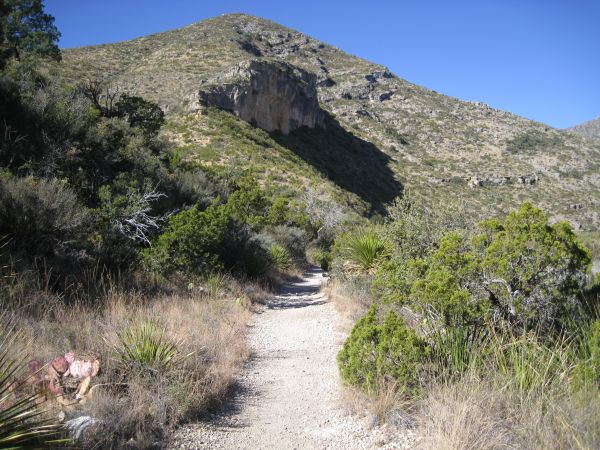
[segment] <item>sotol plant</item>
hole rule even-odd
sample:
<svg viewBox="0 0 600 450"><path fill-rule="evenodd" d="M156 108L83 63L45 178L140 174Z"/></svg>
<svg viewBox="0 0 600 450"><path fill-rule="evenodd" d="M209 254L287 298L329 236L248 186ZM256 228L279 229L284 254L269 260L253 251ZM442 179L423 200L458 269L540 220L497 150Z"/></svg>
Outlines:
<svg viewBox="0 0 600 450"><path fill-rule="evenodd" d="M39 395L31 392L31 380L37 375L30 373L25 363L26 358L22 355L15 358L17 343L21 336L12 326L0 329L0 449L28 449L48 447L50 440L58 434L60 429L58 425L44 417L41 409L42 399Z"/></svg>
<svg viewBox="0 0 600 450"><path fill-rule="evenodd" d="M342 245L341 251L345 260L344 264L347 271L352 272L373 273L376 267L377 262L387 253L387 242L377 234L374 230L368 229L363 229L346 236Z"/></svg>
<svg viewBox="0 0 600 450"><path fill-rule="evenodd" d="M136 366L143 369L160 370L176 362L178 353L177 350L177 343L171 341L166 335L165 329L157 322L153 320L143 320L145 321L131 323L125 330L118 334L118 343L114 348L121 362L128 366Z"/></svg>
<svg viewBox="0 0 600 450"><path fill-rule="evenodd" d="M278 244L273 244L269 250L269 254L272 262L275 268L281 271L284 271L290 268L291 263L290 261L291 259L289 251L284 247Z"/></svg>

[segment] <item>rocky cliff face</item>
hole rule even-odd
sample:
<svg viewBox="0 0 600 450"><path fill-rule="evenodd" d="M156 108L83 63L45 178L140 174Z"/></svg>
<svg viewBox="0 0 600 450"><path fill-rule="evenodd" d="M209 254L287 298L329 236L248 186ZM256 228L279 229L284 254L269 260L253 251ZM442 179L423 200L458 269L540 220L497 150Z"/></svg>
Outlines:
<svg viewBox="0 0 600 450"><path fill-rule="evenodd" d="M197 96L197 101L204 106L213 106L232 112L244 120L267 131L281 131L284 135L303 126L313 128L322 125L324 116L318 102L316 85L317 79L316 75L289 64L279 61L255 59L237 64L203 84Z"/></svg>

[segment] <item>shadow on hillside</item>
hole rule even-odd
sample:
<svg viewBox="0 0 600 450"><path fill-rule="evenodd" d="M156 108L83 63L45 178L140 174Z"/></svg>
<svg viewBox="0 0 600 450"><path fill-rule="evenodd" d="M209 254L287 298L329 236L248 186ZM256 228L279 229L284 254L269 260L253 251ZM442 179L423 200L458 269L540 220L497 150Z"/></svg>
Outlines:
<svg viewBox="0 0 600 450"><path fill-rule="evenodd" d="M340 123L325 111L325 128L312 128L304 127L292 132L287 136L277 132L271 134L272 138L295 153L318 170L325 176L340 187L357 195L372 206L370 213L383 212L384 206L402 193L403 187L401 183L395 179L392 171L388 166L390 158L375 145L356 136L342 127Z"/></svg>

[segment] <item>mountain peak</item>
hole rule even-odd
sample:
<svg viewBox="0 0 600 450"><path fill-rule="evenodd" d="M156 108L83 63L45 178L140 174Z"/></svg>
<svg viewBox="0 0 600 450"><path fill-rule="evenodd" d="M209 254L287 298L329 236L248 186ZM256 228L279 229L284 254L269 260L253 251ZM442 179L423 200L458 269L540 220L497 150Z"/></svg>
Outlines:
<svg viewBox="0 0 600 450"><path fill-rule="evenodd" d="M206 106L198 105L198 97L203 85L212 83L244 61L277 61L314 77L319 108L325 113L327 129L302 127L293 132L295 125L286 119L274 126L271 119L287 115L267 112L268 102L261 102L266 122L261 122L264 129L290 131L290 138L284 140L285 146L318 167L326 177L370 202L383 191L388 197L398 191L396 183L403 183L425 204L435 207L450 197L462 197L478 215L500 214L529 198L550 212L555 219L569 219L576 226L585 229L600 227L600 205L590 200L599 196L600 180L591 161L600 161L600 144L477 102L467 102L443 95L401 79L382 66L348 54L339 49L266 19L245 14L233 13L208 19L183 28L121 43L64 51L61 71L75 80L100 78L106 83L156 102L165 110L171 121L206 122ZM258 125L258 119L238 103L234 91L257 100L266 93L252 93L252 81L244 88L229 91L224 80L222 87L212 85L216 92L230 92L232 102L207 102ZM213 138L199 136L196 141L205 142L215 153ZM309 114L297 121L298 125L313 124ZM257 83L256 89L272 89L271 83ZM224 164L229 156L223 151L216 159ZM274 96L272 104L282 101L282 97ZM294 105L294 98L286 97L284 101ZM378 180L382 187L369 190ZM300 96L301 89L289 91ZM332 134L340 138L333 143Z"/></svg>

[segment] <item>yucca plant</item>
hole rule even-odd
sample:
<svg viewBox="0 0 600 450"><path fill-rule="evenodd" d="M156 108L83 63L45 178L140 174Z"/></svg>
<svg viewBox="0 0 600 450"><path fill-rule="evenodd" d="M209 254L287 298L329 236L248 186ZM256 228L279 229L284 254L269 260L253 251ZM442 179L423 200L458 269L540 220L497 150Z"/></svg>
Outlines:
<svg viewBox="0 0 600 450"><path fill-rule="evenodd" d="M385 240L378 235L373 230L367 229L362 229L348 236L344 250L346 258L345 270L352 272L372 273L375 269L377 262L387 253L388 247Z"/></svg>
<svg viewBox="0 0 600 450"><path fill-rule="evenodd" d="M0 327L0 449L19 449L42 448L50 446L52 442L57 443L55 439L60 431L60 425L45 417L41 408L44 400L38 393L31 393L30 384L31 377L37 375L29 372L26 363L27 356L19 353L16 349L18 347L17 343L23 336L11 326L4 328Z"/></svg>
<svg viewBox="0 0 600 450"><path fill-rule="evenodd" d="M289 251L284 247L278 244L273 244L269 249L269 254L272 262L275 268L281 271L284 271L290 268L291 264L291 257Z"/></svg>
<svg viewBox="0 0 600 450"><path fill-rule="evenodd" d="M160 370L165 368L175 363L177 359L177 343L170 340L166 334L165 329L157 322L153 320L142 320L144 321L130 323L129 326L117 335L118 341L114 348L119 360L124 364L128 366L133 366L141 369Z"/></svg>

